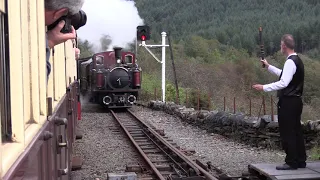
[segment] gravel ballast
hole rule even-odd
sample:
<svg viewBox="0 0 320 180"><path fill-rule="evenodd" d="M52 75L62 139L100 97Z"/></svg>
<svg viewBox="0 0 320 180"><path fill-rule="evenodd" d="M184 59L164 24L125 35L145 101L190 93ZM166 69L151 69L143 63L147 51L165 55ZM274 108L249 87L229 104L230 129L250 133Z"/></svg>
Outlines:
<svg viewBox="0 0 320 180"><path fill-rule="evenodd" d="M107 173L125 172L126 164L136 164L138 158L141 164L142 163L137 151L135 150L127 139L123 131L119 131L119 126L109 113L105 112L95 105L86 105L82 113L82 118L79 122L79 126L83 135L82 139L75 142L75 155L83 158L82 170L74 171L72 173L73 180L103 180L107 179Z"/></svg>
<svg viewBox="0 0 320 180"><path fill-rule="evenodd" d="M157 111L147 108L141 107L134 107L133 111L140 117L157 128L163 129L166 135L180 146L186 149L196 150L196 156L205 161L211 161L214 166L218 167L230 175L239 175L246 170L249 163L283 163L285 154L280 151L265 150L251 147L230 140L220 135L207 132L184 122L178 117L173 116L161 111Z"/></svg>
<svg viewBox="0 0 320 180"><path fill-rule="evenodd" d="M166 135L184 149L195 150L197 158L203 162L211 161L212 165L218 167L230 175L239 175L246 170L249 163L283 163L285 154L281 151L274 151L255 148L238 143L219 135L207 132L184 122L179 118L173 116L161 111L157 111L139 106L136 106L130 109L139 117L149 124L159 129L163 129ZM107 179L107 173L114 172L124 172L127 163L136 163L138 155L137 151L133 149L129 141L122 132L117 131L118 125L108 112L102 112L100 106L90 105L86 105L82 113L82 120L79 121L79 125L83 134L83 139L75 142L75 154L79 156L83 157L84 162L81 170L72 172L73 179L76 180L98 180ZM140 158L139 162L142 163Z"/></svg>

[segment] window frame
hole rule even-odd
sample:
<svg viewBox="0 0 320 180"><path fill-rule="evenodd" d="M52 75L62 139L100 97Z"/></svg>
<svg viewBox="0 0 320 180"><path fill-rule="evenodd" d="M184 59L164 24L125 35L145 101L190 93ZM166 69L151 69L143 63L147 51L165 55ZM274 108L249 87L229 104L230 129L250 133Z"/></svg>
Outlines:
<svg viewBox="0 0 320 180"><path fill-rule="evenodd" d="M0 92L0 114L1 122L1 135L2 143L7 142L11 142L12 140L12 131L11 112L10 83L10 76L9 45L8 16L5 12L7 11L0 11L0 89L4 89L5 90Z"/></svg>
<svg viewBox="0 0 320 180"><path fill-rule="evenodd" d="M1 12L5 13L6 11L6 4L5 6L6 0L0 0L0 12Z"/></svg>
<svg viewBox="0 0 320 180"><path fill-rule="evenodd" d="M104 65L104 56L102 55L98 55L96 56L95 57L97 67L98 66ZM101 61L99 61L100 62L102 63L98 63L98 59L99 58L101 58Z"/></svg>
<svg viewBox="0 0 320 180"><path fill-rule="evenodd" d="M127 55L126 54L124 59L124 64L127 64L130 65L133 64L133 55L130 54L127 54ZM127 62L127 57L130 57L130 58L128 58L129 59L131 60L131 62ZM131 59L130 58L131 58Z"/></svg>

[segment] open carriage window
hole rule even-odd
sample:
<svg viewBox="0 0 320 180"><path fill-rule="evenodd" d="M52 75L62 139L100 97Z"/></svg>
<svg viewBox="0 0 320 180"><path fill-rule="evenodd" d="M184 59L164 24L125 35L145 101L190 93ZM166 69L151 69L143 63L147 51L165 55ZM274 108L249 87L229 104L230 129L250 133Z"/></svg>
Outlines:
<svg viewBox="0 0 320 180"><path fill-rule="evenodd" d="M0 95L0 109L1 129L2 141L10 141L11 139L11 130L12 132L11 126L10 105L11 107L10 100L10 80L9 73L10 75L9 68L9 50L8 45L9 47L8 38L8 19L7 14L4 13L0 11L0 90L1 88Z"/></svg>
<svg viewBox="0 0 320 180"><path fill-rule="evenodd" d="M133 56L131 55L126 55L125 58L125 63L128 64L132 64L133 58Z"/></svg>

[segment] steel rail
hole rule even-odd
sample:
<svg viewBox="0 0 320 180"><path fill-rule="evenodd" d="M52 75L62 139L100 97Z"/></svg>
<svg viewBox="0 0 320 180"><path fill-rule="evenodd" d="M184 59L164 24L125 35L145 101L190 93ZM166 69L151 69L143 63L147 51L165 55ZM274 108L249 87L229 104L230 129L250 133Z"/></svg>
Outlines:
<svg viewBox="0 0 320 180"><path fill-rule="evenodd" d="M153 142L155 146L161 150L172 162L175 162L173 163L181 169L179 170L182 170L186 176L187 174L188 176L188 172L179 165L178 162L173 159L164 149L160 147L158 143L156 143L143 129L143 131L148 138ZM181 174L177 172L176 172L179 176Z"/></svg>
<svg viewBox="0 0 320 180"><path fill-rule="evenodd" d="M111 109L110 112L111 112L113 116L117 121L125 132L131 141L139 152L143 157L145 161L146 161L153 171L157 177L161 180L166 180L162 175L159 170L158 170L147 156L135 141L129 132L123 124L124 123L121 123L117 116L115 114Z"/></svg>
<svg viewBox="0 0 320 180"><path fill-rule="evenodd" d="M149 126L138 118L133 112L128 109L127 110L129 113L131 115L138 120L145 126L147 127L149 131L155 135L160 141L168 147L174 152L190 166L195 170L198 175L200 175L199 171L209 180L218 180L218 179L205 170L200 166L194 162L184 154L182 153L172 145L161 137L161 135L154 130Z"/></svg>

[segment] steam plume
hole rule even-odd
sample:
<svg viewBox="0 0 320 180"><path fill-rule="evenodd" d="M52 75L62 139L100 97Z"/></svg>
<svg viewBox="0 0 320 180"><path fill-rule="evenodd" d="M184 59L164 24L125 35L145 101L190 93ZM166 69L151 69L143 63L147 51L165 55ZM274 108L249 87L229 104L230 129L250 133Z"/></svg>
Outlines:
<svg viewBox="0 0 320 180"><path fill-rule="evenodd" d="M94 50L96 51L100 50L100 39L103 34L111 36L112 42L109 48L110 50L114 46L118 46L125 47L127 43L131 42L135 39L136 33L136 26L143 25L143 21L139 15L134 1L122 0L86 0L84 4L82 9L86 12L87 16L87 22L85 26L81 27L78 31L78 37L84 40L86 39L95 46Z"/></svg>

